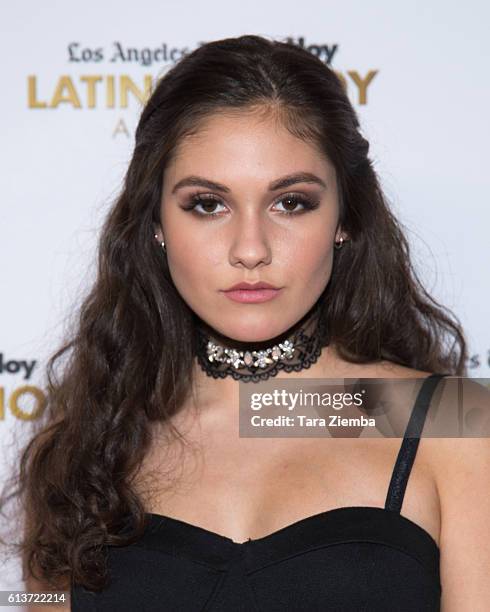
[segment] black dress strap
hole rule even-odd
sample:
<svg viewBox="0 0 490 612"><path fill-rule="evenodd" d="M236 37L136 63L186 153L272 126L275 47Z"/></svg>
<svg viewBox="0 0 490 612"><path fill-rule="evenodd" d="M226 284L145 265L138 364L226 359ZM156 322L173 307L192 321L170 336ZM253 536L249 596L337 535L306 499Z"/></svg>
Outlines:
<svg viewBox="0 0 490 612"><path fill-rule="evenodd" d="M413 463L414 462L426 417L432 396L441 378L449 375L447 374L432 374L425 378L420 389L416 399L406 428L401 446L398 453L388 489L385 505L385 509L400 513L406 488Z"/></svg>

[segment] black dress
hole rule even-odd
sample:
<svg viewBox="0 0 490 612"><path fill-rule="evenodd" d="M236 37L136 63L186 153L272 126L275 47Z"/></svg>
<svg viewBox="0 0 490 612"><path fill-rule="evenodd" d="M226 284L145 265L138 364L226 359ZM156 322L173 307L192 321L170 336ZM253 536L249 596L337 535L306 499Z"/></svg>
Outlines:
<svg viewBox="0 0 490 612"><path fill-rule="evenodd" d="M335 508L303 519L261 538L237 544L229 538L174 518L148 513L148 527L142 539L125 547L107 547L111 585L100 593L91 592L80 586L74 586L71 591L72 611L164 612L322 612L326 611L371 612L416 612L440 610L441 587L439 569L440 551L434 539L424 528L400 514L404 495L432 394L443 374L433 374L424 380L415 402L393 470L384 507L356 506Z"/></svg>

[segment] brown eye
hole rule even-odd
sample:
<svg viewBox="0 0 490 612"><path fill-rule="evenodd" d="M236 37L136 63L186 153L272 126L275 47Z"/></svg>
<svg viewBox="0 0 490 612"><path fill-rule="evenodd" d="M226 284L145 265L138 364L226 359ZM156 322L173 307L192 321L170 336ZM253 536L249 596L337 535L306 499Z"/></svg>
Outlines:
<svg viewBox="0 0 490 612"><path fill-rule="evenodd" d="M203 210L208 213L212 213L215 209L217 205L217 202L212 200L207 201L206 203L205 199L202 204L200 204Z"/></svg>
<svg viewBox="0 0 490 612"><path fill-rule="evenodd" d="M281 204L284 210L279 210L282 214L289 215L298 215L314 209L318 207L319 202L311 200L305 197L292 194L284 196L277 201L276 204ZM297 207L301 206L301 208Z"/></svg>
<svg viewBox="0 0 490 612"><path fill-rule="evenodd" d="M288 212L292 212L298 206L299 202L293 198L284 198L281 202L285 203L285 207Z"/></svg>
<svg viewBox="0 0 490 612"><path fill-rule="evenodd" d="M198 195L190 197L189 204L184 207L184 210L189 211L198 216L203 217L214 217L219 216L221 211L216 212L216 207L223 204L219 200L214 197L209 197Z"/></svg>

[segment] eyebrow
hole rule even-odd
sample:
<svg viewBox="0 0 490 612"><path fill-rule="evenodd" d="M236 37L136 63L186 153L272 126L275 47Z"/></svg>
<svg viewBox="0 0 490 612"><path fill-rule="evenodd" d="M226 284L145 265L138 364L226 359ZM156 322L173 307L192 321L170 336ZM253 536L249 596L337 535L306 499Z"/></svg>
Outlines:
<svg viewBox="0 0 490 612"><path fill-rule="evenodd" d="M268 187L269 191L274 191L285 188L298 183L311 183L319 185L326 188L325 182L320 178L314 174L309 172L298 172L293 174L287 175L270 183ZM196 175L192 175L184 178L177 182L172 190L172 194L181 188L188 186L201 186L210 189L227 193L231 191L227 186Z"/></svg>

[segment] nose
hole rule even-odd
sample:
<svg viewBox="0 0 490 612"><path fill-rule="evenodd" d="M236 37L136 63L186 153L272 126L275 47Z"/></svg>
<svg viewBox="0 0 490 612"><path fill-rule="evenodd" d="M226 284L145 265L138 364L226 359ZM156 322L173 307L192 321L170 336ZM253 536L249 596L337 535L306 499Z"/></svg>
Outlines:
<svg viewBox="0 0 490 612"><path fill-rule="evenodd" d="M237 219L233 230L229 252L229 259L231 266L242 265L247 268L251 269L261 264L266 265L270 263L272 258L272 253L266 219L260 215L259 211L249 211L249 214Z"/></svg>

